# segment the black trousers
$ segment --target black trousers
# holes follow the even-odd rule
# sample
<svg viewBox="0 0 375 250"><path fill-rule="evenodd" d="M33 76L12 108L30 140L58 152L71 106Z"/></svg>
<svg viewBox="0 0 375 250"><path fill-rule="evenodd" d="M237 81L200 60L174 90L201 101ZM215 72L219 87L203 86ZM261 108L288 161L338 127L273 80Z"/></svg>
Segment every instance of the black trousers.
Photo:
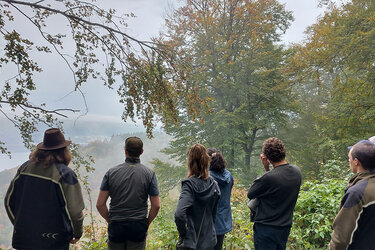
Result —
<svg viewBox="0 0 375 250"><path fill-rule="evenodd" d="M144 241L147 235L148 226L146 220L141 220L143 221L113 221L109 223L108 228L108 237L110 241L117 243L119 243L127 241L140 242Z"/></svg>
<svg viewBox="0 0 375 250"><path fill-rule="evenodd" d="M225 234L221 235L217 235L217 242L214 248L214 250L222 250L223 243L225 236Z"/></svg>
<svg viewBox="0 0 375 250"><path fill-rule="evenodd" d="M282 227L270 226L257 223L254 223L254 246L256 250L282 250L286 249L286 246L288 239L291 227Z"/></svg>

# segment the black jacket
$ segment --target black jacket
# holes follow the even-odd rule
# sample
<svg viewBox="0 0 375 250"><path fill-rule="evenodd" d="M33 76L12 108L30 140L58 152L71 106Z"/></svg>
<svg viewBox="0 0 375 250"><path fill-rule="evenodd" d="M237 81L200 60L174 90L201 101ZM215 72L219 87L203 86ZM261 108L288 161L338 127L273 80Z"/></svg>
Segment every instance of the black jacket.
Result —
<svg viewBox="0 0 375 250"><path fill-rule="evenodd" d="M43 165L36 165L26 162L19 168L15 177L10 184L5 199L5 206L9 217L14 226L12 241L12 246L17 249L56 249L68 245L70 240L74 237L79 238L82 234L83 210L84 206L81 188L76 175L71 169L63 164L58 164L47 167Z"/></svg>
<svg viewBox="0 0 375 250"><path fill-rule="evenodd" d="M206 180L193 176L182 181L182 188L179 200L175 213L175 221L181 241L181 247L196 249L212 249L216 244L216 240L215 223L218 201L220 197L220 190L216 181L210 177Z"/></svg>
<svg viewBox="0 0 375 250"><path fill-rule="evenodd" d="M277 167L272 170L265 173L254 181L247 194L249 199L257 199L259 203L255 217L254 222L270 226L290 227L292 225L293 213L298 196L302 179L301 173L298 167L290 164L285 164Z"/></svg>
<svg viewBox="0 0 375 250"><path fill-rule="evenodd" d="M333 250L350 249L375 249L375 226L375 170L369 171L368 170L356 174L350 179L341 202L340 210L333 223L333 230L331 240L328 249Z"/></svg>

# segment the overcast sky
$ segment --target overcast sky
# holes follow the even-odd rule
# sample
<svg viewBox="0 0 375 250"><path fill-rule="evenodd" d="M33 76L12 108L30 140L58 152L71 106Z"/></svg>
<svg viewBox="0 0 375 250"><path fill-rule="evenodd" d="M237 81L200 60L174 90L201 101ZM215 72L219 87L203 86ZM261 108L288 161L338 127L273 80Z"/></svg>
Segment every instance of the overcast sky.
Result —
<svg viewBox="0 0 375 250"><path fill-rule="evenodd" d="M182 2L178 0L104 0L95 2L106 8L113 8L117 10L117 13L134 13L137 18L129 18L127 33L136 38L146 40L153 36L157 36L159 31L163 25L164 18L171 8ZM47 57L40 59L41 66L44 68L44 73L37 77L38 87L37 94L30 98L36 103L44 102L55 108L59 108L66 107L68 103L73 105L72 108L84 110L83 101L78 92L66 96L74 87L72 80L71 75L60 58L51 59ZM134 126L133 124L113 126L113 123L122 124L121 117L123 107L119 104L116 92L105 87L99 82L90 81L84 84L82 88L87 100L89 110L88 115L78 120L77 122L80 129L87 124L99 122L105 123L114 130L112 134L121 133L125 133L129 131L144 130L141 124ZM318 7L318 0L281 0L281 3L286 3L286 9L292 11L295 18L295 20L290 28L284 36L285 43L296 43L303 40L305 28L316 22L318 16L324 12L324 9ZM16 130L11 128L11 124L4 125L5 120L0 117L2 125L2 131L0 131L0 137L3 141L6 134L5 142L11 145L10 150L20 149L20 141ZM5 156L0 156L0 162L2 166L16 165L17 154L12 161L8 161ZM102 138L106 136L112 136L108 129L91 136L90 138ZM12 69L0 68L0 84L5 80L6 73ZM16 19L15 29L24 29L25 19ZM42 133L38 133L36 142L41 139ZM62 28L60 22L55 22L58 28ZM32 36L35 31L27 30ZM4 45L4 41L0 41L0 46ZM25 154L21 154L19 158L23 158ZM0 166L0 170L4 168ZM49 27L53 29L56 27Z"/></svg>
<svg viewBox="0 0 375 250"><path fill-rule="evenodd" d="M37 59L45 72L37 76L37 95L33 95L30 99L36 103L44 102L57 108L65 107L67 103L74 104L75 109L84 110L83 100L78 92L68 95L74 88L71 75L61 58L49 56ZM137 18L129 18L127 33L138 39L147 40L153 36L157 36L159 31L163 25L165 15L172 8L181 2L178 0L105 0L95 2L106 8L112 8L116 9L118 14L131 12L135 14ZM82 119L95 121L99 119L115 122L113 121L121 122L122 107L118 102L116 91L110 90L103 86L101 82L90 80L81 87L87 99L89 111L88 115ZM281 0L281 2L286 4L286 9L292 11L295 18L295 20L290 28L284 36L285 43L289 43L300 42L304 37L304 32L306 27L314 23L319 15L325 10L317 7L319 1L315 0ZM25 20L20 18L20 22L16 22L16 29L22 29L25 25ZM40 36L32 28L27 30L26 34L33 36ZM51 27L51 29L62 28L61 22L55 22L57 27ZM0 80L3 81L6 74L0 74ZM0 40L0 46L4 44Z"/></svg>

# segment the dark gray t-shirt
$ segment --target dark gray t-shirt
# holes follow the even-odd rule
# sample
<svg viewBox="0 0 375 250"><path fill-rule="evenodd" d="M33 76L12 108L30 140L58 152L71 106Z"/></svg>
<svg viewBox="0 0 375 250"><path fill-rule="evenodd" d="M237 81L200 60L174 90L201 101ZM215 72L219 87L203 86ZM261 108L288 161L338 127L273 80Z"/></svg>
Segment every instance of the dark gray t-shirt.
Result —
<svg viewBox="0 0 375 250"><path fill-rule="evenodd" d="M108 170L103 179L100 189L104 191L109 191L109 195L111 199L109 211L109 221L128 221L143 220L147 218L148 207L147 204L148 196L158 196L159 193L156 176L153 170L141 164L139 158L127 158L125 163L119 165Z"/></svg>

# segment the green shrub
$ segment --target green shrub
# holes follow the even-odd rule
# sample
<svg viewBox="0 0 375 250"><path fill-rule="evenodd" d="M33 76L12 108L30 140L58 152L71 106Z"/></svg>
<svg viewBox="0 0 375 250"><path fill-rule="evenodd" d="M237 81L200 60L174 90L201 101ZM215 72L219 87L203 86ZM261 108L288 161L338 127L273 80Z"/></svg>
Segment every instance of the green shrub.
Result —
<svg viewBox="0 0 375 250"><path fill-rule="evenodd" d="M253 230L252 232L253 223L250 222L250 211L246 204L247 198L247 189L243 186L235 184L232 191L231 202L232 213L233 223L233 230L226 234L223 246L224 249L249 249L253 248Z"/></svg>
<svg viewBox="0 0 375 250"><path fill-rule="evenodd" d="M174 222L174 211L177 205L177 199L169 197L161 197L161 202L162 206L157 216L151 225L149 231L147 239L147 249L175 249L178 240L178 236L177 229Z"/></svg>
<svg viewBox="0 0 375 250"><path fill-rule="evenodd" d="M289 239L289 247L293 249L322 249L326 248L330 240L332 229L332 223L338 211L346 181L344 180L327 179L322 182L312 182L308 181L303 184L297 202L294 213L294 222Z"/></svg>

